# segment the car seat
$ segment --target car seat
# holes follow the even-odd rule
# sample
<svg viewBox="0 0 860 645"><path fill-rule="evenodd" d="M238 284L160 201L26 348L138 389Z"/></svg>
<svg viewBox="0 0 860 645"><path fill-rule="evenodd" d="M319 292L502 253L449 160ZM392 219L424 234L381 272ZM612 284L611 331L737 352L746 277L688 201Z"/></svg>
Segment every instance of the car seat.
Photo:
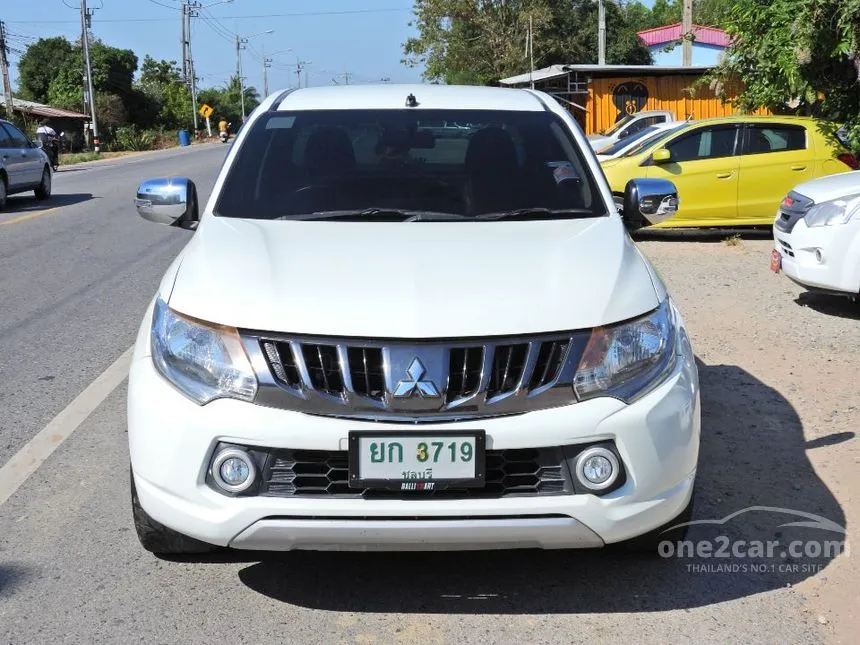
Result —
<svg viewBox="0 0 860 645"><path fill-rule="evenodd" d="M509 134L499 127L487 127L475 133L471 138L465 157L465 167L468 177L467 201L472 214L509 210L517 207L521 199L520 171L516 148Z"/></svg>

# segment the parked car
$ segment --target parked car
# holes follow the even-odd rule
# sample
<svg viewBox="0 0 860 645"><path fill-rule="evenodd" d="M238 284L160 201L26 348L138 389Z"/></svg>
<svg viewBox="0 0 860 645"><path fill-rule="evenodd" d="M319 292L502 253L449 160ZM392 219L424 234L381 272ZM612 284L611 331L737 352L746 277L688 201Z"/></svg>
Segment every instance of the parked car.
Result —
<svg viewBox="0 0 860 645"><path fill-rule="evenodd" d="M8 195L30 191L34 191L36 198L42 200L48 199L51 195L52 179L51 163L46 153L34 143L12 123L0 119L0 211L6 206Z"/></svg>
<svg viewBox="0 0 860 645"><path fill-rule="evenodd" d="M597 133L587 136L593 150L597 151L633 135L650 126L668 122L677 121L674 113L668 110L648 110L627 115L621 118L611 129L604 133Z"/></svg>
<svg viewBox="0 0 860 645"><path fill-rule="evenodd" d="M659 140L665 139L672 132L683 126L684 123L674 121L670 121L646 127L637 133L626 138L622 139L607 147L597 151L596 155L599 162L608 161L606 160L617 158L636 147L649 145Z"/></svg>
<svg viewBox="0 0 860 645"><path fill-rule="evenodd" d="M773 226L775 247L772 253L771 268L778 273L782 271L792 280L811 291L820 291L857 297L860 293L860 172L850 172L822 178L796 186L782 201Z"/></svg>
<svg viewBox="0 0 860 645"><path fill-rule="evenodd" d="M659 227L771 226L775 210L783 196L796 184L822 176L858 169L857 160L840 142L830 124L810 118L735 116L690 122L664 140L632 150L618 158L606 161L601 164L618 203L622 202L626 183L640 177L671 179L677 187L680 200L678 212Z"/></svg>
<svg viewBox="0 0 860 645"><path fill-rule="evenodd" d="M452 549L600 547L612 543L650 545L677 533L661 531L689 519L699 446L700 412L697 368L683 320L660 278L629 237L597 163L574 119L549 95L533 91L479 87L382 85L308 88L271 95L255 112L229 153L200 216L194 181L175 177L143 181L137 192L136 206L143 218L197 230L167 272L145 315L135 347L127 391L133 513L139 540L148 551L178 554L226 546L242 549ZM628 184L624 215L657 221L672 214L678 195L667 180L639 179ZM458 141L449 133L438 149L425 124L469 123ZM379 141L354 145L374 132Z"/></svg>

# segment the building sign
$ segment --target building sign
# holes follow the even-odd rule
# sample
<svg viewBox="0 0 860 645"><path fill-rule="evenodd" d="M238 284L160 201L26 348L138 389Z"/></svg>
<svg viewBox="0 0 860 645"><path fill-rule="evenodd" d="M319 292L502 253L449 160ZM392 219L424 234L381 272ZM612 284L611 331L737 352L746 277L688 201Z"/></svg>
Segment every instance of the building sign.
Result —
<svg viewBox="0 0 860 645"><path fill-rule="evenodd" d="M614 87L612 97L613 103L619 112L616 118L616 122L625 116L638 112L644 108L649 98L649 92L647 87L643 83L636 81L627 81L619 84Z"/></svg>

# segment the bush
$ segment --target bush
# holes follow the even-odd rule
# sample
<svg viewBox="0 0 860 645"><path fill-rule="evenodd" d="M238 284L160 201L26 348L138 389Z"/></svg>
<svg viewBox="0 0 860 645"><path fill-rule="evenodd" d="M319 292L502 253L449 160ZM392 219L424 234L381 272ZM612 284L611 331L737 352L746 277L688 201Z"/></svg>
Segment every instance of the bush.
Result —
<svg viewBox="0 0 860 645"><path fill-rule="evenodd" d="M152 150L155 146L157 134L150 130L140 130L135 126L123 126L116 128L114 135L114 147L119 150L134 151Z"/></svg>

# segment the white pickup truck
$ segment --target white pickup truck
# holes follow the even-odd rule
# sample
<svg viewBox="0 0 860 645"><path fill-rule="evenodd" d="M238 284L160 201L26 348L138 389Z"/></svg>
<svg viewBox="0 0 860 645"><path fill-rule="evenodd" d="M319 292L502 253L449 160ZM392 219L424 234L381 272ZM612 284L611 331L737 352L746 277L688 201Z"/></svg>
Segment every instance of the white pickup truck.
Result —
<svg viewBox="0 0 860 645"><path fill-rule="evenodd" d="M593 150L597 151L603 149L648 127L653 125L677 121L675 114L668 110L643 111L628 115L622 118L609 130L604 134L595 133L587 137Z"/></svg>
<svg viewBox="0 0 860 645"><path fill-rule="evenodd" d="M208 203L198 212L197 190L190 178L155 178L140 184L135 205L146 220L196 229L154 295L140 328L127 392L133 514L140 542L151 552L176 555L227 547L238 549L409 550L516 548L654 547L683 533L690 517L700 435L699 384L694 356L681 315L658 275L627 234L623 217L663 221L677 209L677 190L667 179L631 179L620 215L602 171L569 113L547 94L525 90L427 85L309 88L272 94L252 113L228 153ZM440 122L466 125L439 136Z"/></svg>

